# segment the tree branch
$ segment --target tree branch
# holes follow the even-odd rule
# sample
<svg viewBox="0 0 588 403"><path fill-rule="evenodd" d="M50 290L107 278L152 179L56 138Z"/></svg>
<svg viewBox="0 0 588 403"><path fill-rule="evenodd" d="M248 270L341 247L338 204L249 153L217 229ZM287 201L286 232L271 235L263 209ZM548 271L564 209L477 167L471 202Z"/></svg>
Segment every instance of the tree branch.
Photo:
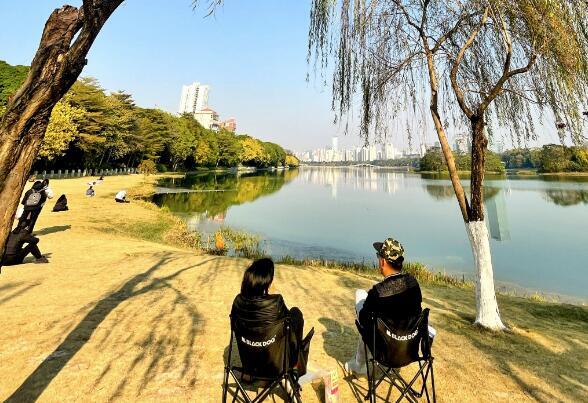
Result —
<svg viewBox="0 0 588 403"><path fill-rule="evenodd" d="M473 115L472 110L467 105L464 94L458 83L457 77L460 64L466 51L473 43L483 25L485 24L488 16L489 10L487 6L478 25L474 29L458 53L454 61L450 74L451 84L460 107L466 116L471 119Z"/></svg>

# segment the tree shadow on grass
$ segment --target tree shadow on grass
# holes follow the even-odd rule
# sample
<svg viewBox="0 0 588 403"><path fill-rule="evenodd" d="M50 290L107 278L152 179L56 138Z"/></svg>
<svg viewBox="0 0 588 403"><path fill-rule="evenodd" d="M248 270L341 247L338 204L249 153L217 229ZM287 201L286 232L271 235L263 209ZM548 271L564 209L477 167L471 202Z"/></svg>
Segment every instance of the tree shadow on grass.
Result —
<svg viewBox="0 0 588 403"><path fill-rule="evenodd" d="M71 225L63 225L59 226L56 226L44 228L38 231L35 231L34 235L40 236L47 235L59 232L62 232L71 229Z"/></svg>
<svg viewBox="0 0 588 403"><path fill-rule="evenodd" d="M588 362L588 344L585 339L588 332L588 309L580 306L536 302L521 298L499 296L499 304L503 318L510 327L509 331L498 333L488 331L472 325L475 316L473 294L464 292L459 294L453 290L452 297L441 301L425 298L426 303L431 305L435 320L432 324L443 332L452 333L466 338L473 346L484 354L484 359L492 360L500 372L511 379L528 395L538 401L558 401L564 398L571 401L588 401L588 373L583 363Z"/></svg>
<svg viewBox="0 0 588 403"><path fill-rule="evenodd" d="M162 289L172 289L176 295L175 304L169 307L170 311L160 313L154 320L152 329L143 341L145 346L155 350L144 374L141 386L145 386L153 377L153 370L163 359L168 370L174 363L164 359L169 351L165 338L155 340L156 329L155 325L157 320L162 318L177 309L177 305L186 305L188 313L192 321L192 333L189 337L189 347L184 359L184 372L191 364L191 347L194 343L196 328L195 322L199 321L199 316L194 308L180 291L171 286L169 282L184 272L206 264L215 259L208 259L196 264L174 271L172 274L157 278L153 276L158 270L174 259L169 252L161 255L158 261L145 271L131 278L115 291L96 303L80 322L69 332L61 344L33 371L21 385L6 401L11 402L33 401L37 399L66 365L86 343L109 314L125 301L143 295ZM130 372L145 359L144 351L132 361ZM117 387L113 397L121 393L131 375L125 377ZM111 366L111 361L100 376L97 382L108 372ZM173 331L174 323L169 322L165 324ZM141 311L132 314L141 316ZM117 324L124 321L117 318ZM145 310L142 304L139 310ZM155 342L155 346L149 345Z"/></svg>
<svg viewBox="0 0 588 403"><path fill-rule="evenodd" d="M11 283L0 286L0 292L2 293L2 297L0 297L0 305L1 305L25 293L31 289L37 287L41 283L37 283L26 285L22 281L17 283Z"/></svg>

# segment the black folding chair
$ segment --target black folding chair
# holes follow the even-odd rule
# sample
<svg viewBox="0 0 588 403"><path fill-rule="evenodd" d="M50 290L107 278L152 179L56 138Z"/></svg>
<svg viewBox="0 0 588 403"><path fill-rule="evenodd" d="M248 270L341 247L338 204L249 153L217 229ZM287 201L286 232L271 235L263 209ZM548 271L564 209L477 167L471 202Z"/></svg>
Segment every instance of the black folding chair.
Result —
<svg viewBox="0 0 588 403"><path fill-rule="evenodd" d="M376 390L384 381L401 392L396 402L406 399L410 402L414 402L426 395L427 402L436 401L433 366L433 357L431 353L432 340L429 335L428 326L429 309L424 309L421 315L410 320L395 324L371 314L371 325L368 329L363 327L356 321L357 326L364 343L368 381L368 392L364 399L376 403ZM419 368L409 381L405 380L401 375L399 369L415 362L418 363ZM430 378L432 396L429 395L429 390L427 382ZM423 385L419 388L415 387L420 377Z"/></svg>
<svg viewBox="0 0 588 403"><path fill-rule="evenodd" d="M251 323L244 323L231 317L231 335L223 385L223 403L227 402L227 395L229 391L229 375L235 380L236 387L232 402L236 401L240 394L247 403L255 403L262 402L276 390L283 390L289 402L301 402L300 389L298 382L298 376L290 365L290 321L288 317L269 326L257 326ZM247 393L242 382L235 372L248 376L253 380L266 382L264 388L254 396L253 400ZM233 346L233 339L236 339L241 366L234 366L231 362Z"/></svg>

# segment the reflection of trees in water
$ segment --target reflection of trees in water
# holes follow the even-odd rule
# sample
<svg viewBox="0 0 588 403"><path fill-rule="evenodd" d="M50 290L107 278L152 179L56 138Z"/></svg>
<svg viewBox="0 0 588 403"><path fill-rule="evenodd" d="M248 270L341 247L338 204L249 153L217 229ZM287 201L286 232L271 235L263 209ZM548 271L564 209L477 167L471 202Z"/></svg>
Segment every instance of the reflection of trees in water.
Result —
<svg viewBox="0 0 588 403"><path fill-rule="evenodd" d="M262 196L277 192L285 184L293 180L298 174L298 170L288 170L275 173L265 172L261 173L241 175L221 174L210 173L197 175L188 175L180 184L176 182L175 186L202 191L170 194L159 194L154 197L154 202L160 206L165 206L174 212L195 213L205 213L209 218L225 212L232 206L250 202ZM162 186L171 184L163 182Z"/></svg>
<svg viewBox="0 0 588 403"><path fill-rule="evenodd" d="M560 206L570 206L582 203L584 204L588 204L588 191L584 190L564 189L551 189L545 191L546 199Z"/></svg>
<svg viewBox="0 0 588 403"><path fill-rule="evenodd" d="M426 184L425 187L426 190L429 195L438 200L448 199L455 198L455 194L452 185L430 184ZM494 187L484 187L484 200L488 200L496 196L500 192L500 188Z"/></svg>

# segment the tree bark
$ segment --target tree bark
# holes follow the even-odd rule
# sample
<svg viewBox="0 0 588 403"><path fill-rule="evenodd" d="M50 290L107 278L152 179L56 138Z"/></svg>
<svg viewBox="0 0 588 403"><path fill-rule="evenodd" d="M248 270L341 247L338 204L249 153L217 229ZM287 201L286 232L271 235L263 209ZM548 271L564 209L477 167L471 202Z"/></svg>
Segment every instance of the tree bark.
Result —
<svg viewBox="0 0 588 403"><path fill-rule="evenodd" d="M469 221L484 221L483 195L483 183L485 171L485 158L487 149L488 141L484 131L485 123L483 117L475 115L471 118L472 132L471 169L471 201Z"/></svg>
<svg viewBox="0 0 588 403"><path fill-rule="evenodd" d="M0 256L3 255L5 243L11 228L17 206L32 165L38 154L54 106L76 81L86 63L86 56L103 25L123 0L84 0L80 9L67 5L54 11L47 20L37 52L32 62L28 76L23 84L10 100L0 122L0 205L2 209L0 216Z"/></svg>

